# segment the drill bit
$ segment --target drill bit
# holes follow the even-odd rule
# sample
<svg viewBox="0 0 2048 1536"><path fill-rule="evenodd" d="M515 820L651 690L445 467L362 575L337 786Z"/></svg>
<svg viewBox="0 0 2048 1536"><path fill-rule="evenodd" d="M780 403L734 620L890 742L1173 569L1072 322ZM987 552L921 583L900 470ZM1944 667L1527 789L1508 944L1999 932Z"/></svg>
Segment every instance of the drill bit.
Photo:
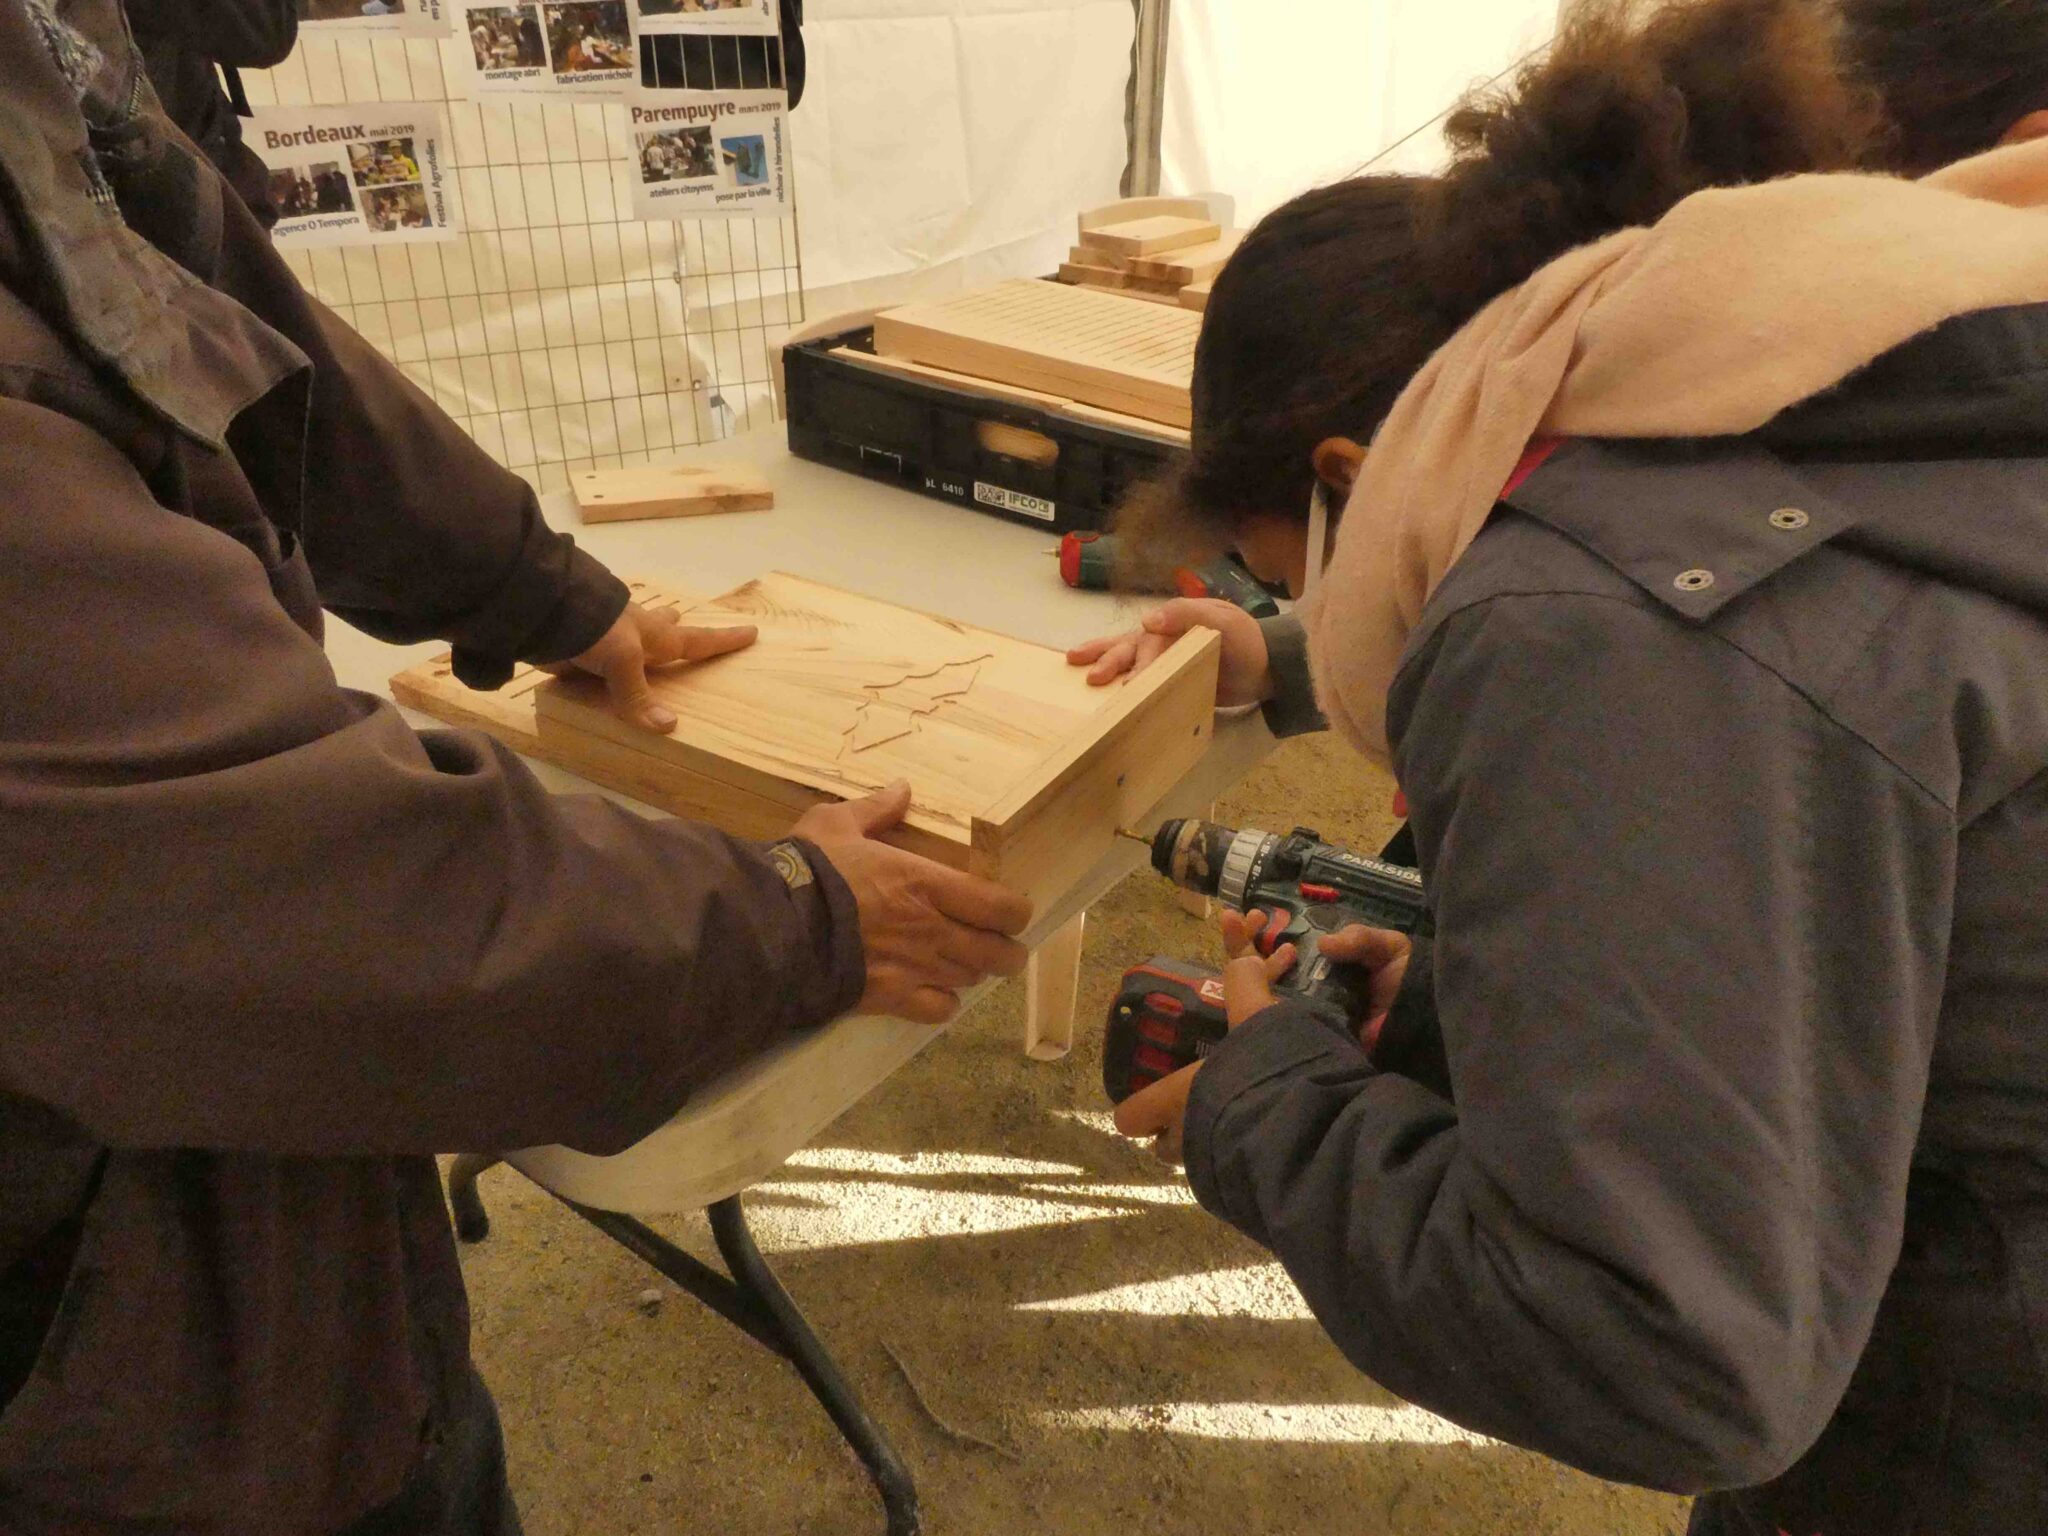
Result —
<svg viewBox="0 0 2048 1536"><path fill-rule="evenodd" d="M1126 828L1119 827L1115 832L1118 837L1139 843L1149 847L1153 841L1153 838Z"/></svg>

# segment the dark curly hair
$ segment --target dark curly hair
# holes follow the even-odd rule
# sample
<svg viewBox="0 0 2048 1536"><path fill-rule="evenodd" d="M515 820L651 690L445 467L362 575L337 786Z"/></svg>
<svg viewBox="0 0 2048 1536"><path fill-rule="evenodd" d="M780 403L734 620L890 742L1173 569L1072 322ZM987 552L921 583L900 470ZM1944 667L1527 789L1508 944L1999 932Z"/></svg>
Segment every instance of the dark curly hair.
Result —
<svg viewBox="0 0 2048 1536"><path fill-rule="evenodd" d="M1881 95L1894 130L1885 147L1885 163L1908 173L1922 173L1994 147L2009 128L2033 111L2048 109L2048 0L1838 0L1851 72Z"/></svg>
<svg viewBox="0 0 2048 1536"><path fill-rule="evenodd" d="M1235 526L1248 514L1305 512L1314 483L1310 452L1330 436L1367 440L1423 363L1485 305L1567 251L1624 228L1652 223L1693 191L1863 163L1881 121L1870 96L1842 78L1833 26L1810 0L1685 0L1652 8L1626 0L1600 0L1575 10L1546 56L1522 69L1509 89L1469 96L1446 121L1452 161L1441 176L1363 176L1305 193L1259 222L1216 279L1196 351L1190 457L1172 477L1137 488L1118 516L1133 583L1153 575L1150 567L1228 546Z"/></svg>

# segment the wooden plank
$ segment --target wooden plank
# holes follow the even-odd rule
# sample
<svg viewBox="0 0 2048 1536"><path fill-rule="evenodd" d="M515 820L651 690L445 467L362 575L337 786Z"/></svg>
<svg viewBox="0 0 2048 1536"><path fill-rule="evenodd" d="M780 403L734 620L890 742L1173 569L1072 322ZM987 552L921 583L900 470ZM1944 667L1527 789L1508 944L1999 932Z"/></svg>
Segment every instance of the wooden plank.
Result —
<svg viewBox="0 0 2048 1536"><path fill-rule="evenodd" d="M766 840L782 837L809 808L847 798L768 776L742 783L730 774L709 775L669 762L640 748L649 734L627 726L622 740L603 734L541 730L535 695L554 679L538 669L521 665L501 691L472 691L453 677L451 656L446 653L390 679L391 694L399 703L453 727L478 730L523 755L544 761L671 814L712 824L737 836ZM962 868L970 862L961 839L909 826L885 835L884 841ZM630 582L633 599L656 611L680 611L698 602L644 582ZM592 703L602 708L602 689L592 679L568 685L587 691Z"/></svg>
<svg viewBox="0 0 2048 1536"><path fill-rule="evenodd" d="M568 733L597 735L708 778L729 777L756 794L777 780L851 799L908 778L917 793L910 824L965 849L975 814L1023 784L1046 757L1085 729L1106 701L1055 651L778 572L684 612L685 622L708 625L755 624L761 638L747 650L650 679L655 697L680 717L676 732L662 737L641 731L609 712L600 690L575 681L551 684L537 695L541 739Z"/></svg>
<svg viewBox="0 0 2048 1536"><path fill-rule="evenodd" d="M1128 198L1081 212L1077 221L1078 234L1084 238L1089 230L1159 216L1174 216L1206 221L1213 216L1207 199L1161 196Z"/></svg>
<svg viewBox="0 0 2048 1536"><path fill-rule="evenodd" d="M1221 227L1208 219L1169 215L1160 215L1086 230L1082 236L1082 245L1129 259L1144 257L1212 243L1221 237Z"/></svg>
<svg viewBox="0 0 2048 1536"><path fill-rule="evenodd" d="M1200 314L1206 310L1212 287L1212 282L1207 281L1186 286L1181 291L1177 300L1181 308Z"/></svg>
<svg viewBox="0 0 2048 1536"><path fill-rule="evenodd" d="M874 335L876 353L1009 383L1184 427L1191 425L1190 385L1199 322L1174 307L1132 305L1116 296L1051 282L1021 279L933 303L902 308L877 316Z"/></svg>
<svg viewBox="0 0 2048 1536"><path fill-rule="evenodd" d="M973 869L1042 901L1079 879L1128 821L1152 807L1204 755L1212 735L1221 638L1213 631L1190 631L1144 672L1124 684L1102 718L1033 772L1026 784L973 820Z"/></svg>
<svg viewBox="0 0 2048 1536"><path fill-rule="evenodd" d="M962 374L897 358L882 357L841 347L829 354L860 366L903 377L977 391L994 398L1037 407L1096 424L1114 427L1185 447L1190 443L1190 433L1184 428L1085 404L1068 398Z"/></svg>
<svg viewBox="0 0 2048 1536"><path fill-rule="evenodd" d="M1132 259L1129 270L1138 277L1166 281L1182 286L1211 279L1222 269L1242 241L1243 232L1227 230L1216 240L1202 245L1155 256Z"/></svg>
<svg viewBox="0 0 2048 1536"><path fill-rule="evenodd" d="M1087 917L1084 909L1044 941L1031 955L1026 969L1025 1053L1037 1061L1061 1060L1072 1049L1079 988L1079 970Z"/></svg>
<svg viewBox="0 0 2048 1536"><path fill-rule="evenodd" d="M1111 291L1121 290L1131 285L1133 279L1129 273L1090 266L1083 266L1072 263L1061 263L1057 270L1060 281L1072 284L1089 286Z"/></svg>
<svg viewBox="0 0 2048 1536"><path fill-rule="evenodd" d="M1136 286L1132 286L1118 291L1117 296L1122 299L1158 305L1173 309L1181 308L1178 289L1168 292L1159 292Z"/></svg>
<svg viewBox="0 0 2048 1536"><path fill-rule="evenodd" d="M909 778L917 795L910 817L885 840L956 867L975 869L1043 905L1103 857L1122 821L1147 809L1201 757L1211 734L1219 642L1213 631L1191 633L1136 680L1096 690L1057 651L777 573L714 600L691 602L638 584L636 598L699 623L755 622L763 637L751 650L655 677L654 693L680 717L675 735L649 733L612 715L599 680L521 670L502 692L477 694L455 681L446 655L391 680L395 698L451 724L481 729L512 747L659 808L753 838L781 837L808 808Z"/></svg>
<svg viewBox="0 0 2048 1536"><path fill-rule="evenodd" d="M585 524L772 509L775 493L763 475L748 466L733 464L702 467L678 463L586 471L571 475L571 484Z"/></svg>
<svg viewBox="0 0 2048 1536"><path fill-rule="evenodd" d="M1071 248L1067 260L1069 264L1096 268L1109 273L1127 272L1134 269L1134 264L1112 252L1095 247L1077 244Z"/></svg>

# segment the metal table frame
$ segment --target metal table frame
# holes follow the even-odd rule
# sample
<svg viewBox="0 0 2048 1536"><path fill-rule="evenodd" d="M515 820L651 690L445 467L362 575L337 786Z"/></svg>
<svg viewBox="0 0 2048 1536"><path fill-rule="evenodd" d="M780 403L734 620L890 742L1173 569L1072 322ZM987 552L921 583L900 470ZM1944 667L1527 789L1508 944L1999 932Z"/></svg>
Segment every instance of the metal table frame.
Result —
<svg viewBox="0 0 2048 1536"><path fill-rule="evenodd" d="M866 1468L885 1509L888 1536L917 1536L923 1527L913 1475L760 1252L748 1227L739 1193L706 1207L714 1239L729 1273L722 1273L681 1249L632 1216L581 1205L556 1194L554 1198L760 1344L792 1365ZM447 1179L459 1239L476 1244L489 1236L490 1221L477 1186L478 1176L501 1160L481 1153L456 1157Z"/></svg>

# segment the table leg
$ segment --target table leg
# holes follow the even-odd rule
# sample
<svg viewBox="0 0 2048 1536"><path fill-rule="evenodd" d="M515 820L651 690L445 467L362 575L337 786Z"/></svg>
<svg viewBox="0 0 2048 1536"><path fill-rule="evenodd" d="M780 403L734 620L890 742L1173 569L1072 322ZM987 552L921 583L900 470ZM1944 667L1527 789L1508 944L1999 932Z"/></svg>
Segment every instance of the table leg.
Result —
<svg viewBox="0 0 2048 1536"><path fill-rule="evenodd" d="M1086 914L1083 910L1048 937L1030 957L1026 973L1025 1053L1035 1060L1051 1061L1063 1058L1072 1047Z"/></svg>
<svg viewBox="0 0 2048 1536"><path fill-rule="evenodd" d="M749 1231L739 1195L708 1207L713 1236L730 1274L722 1274L628 1215L582 1206L556 1195L568 1208L794 1367L864 1465L883 1503L888 1536L918 1536L923 1524L913 1476L762 1256ZM465 1167L467 1198L481 1210L472 1167Z"/></svg>

